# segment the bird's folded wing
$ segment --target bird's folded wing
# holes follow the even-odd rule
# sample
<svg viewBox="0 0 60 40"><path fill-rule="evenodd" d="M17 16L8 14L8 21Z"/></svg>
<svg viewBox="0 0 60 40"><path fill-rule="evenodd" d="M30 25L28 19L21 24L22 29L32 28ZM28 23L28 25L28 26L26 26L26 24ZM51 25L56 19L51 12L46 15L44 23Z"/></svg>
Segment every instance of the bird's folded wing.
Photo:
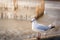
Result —
<svg viewBox="0 0 60 40"><path fill-rule="evenodd" d="M38 24L37 26L36 24L36 28L39 30L43 30L45 31L49 29L51 29L47 26L46 26Z"/></svg>

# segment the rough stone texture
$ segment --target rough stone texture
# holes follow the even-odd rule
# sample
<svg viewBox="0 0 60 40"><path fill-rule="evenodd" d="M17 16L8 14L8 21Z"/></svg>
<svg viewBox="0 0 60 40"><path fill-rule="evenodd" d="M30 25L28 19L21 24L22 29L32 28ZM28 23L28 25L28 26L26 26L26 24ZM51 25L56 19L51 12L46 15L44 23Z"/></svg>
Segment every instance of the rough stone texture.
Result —
<svg viewBox="0 0 60 40"><path fill-rule="evenodd" d="M1 19L0 20L0 40L36 40L37 34L37 33L32 30L31 22L30 21L26 21L14 20ZM44 35L44 34L43 32L41 38L45 38L48 37L46 38L54 36L59 36L60 34L60 32L56 31L53 31L56 29L51 30L49 31L48 29L47 34L48 35ZM53 34L52 35L52 33L53 33Z"/></svg>

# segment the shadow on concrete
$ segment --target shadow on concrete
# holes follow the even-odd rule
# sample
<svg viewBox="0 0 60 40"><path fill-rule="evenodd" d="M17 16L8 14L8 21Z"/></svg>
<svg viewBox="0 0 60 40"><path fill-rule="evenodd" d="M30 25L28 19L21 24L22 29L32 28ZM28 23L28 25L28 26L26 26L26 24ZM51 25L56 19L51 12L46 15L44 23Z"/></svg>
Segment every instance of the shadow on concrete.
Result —
<svg viewBox="0 0 60 40"><path fill-rule="evenodd" d="M41 39L42 40L60 40L60 36L55 36L53 37Z"/></svg>
<svg viewBox="0 0 60 40"><path fill-rule="evenodd" d="M44 0L47 1L60 1L60 0Z"/></svg>

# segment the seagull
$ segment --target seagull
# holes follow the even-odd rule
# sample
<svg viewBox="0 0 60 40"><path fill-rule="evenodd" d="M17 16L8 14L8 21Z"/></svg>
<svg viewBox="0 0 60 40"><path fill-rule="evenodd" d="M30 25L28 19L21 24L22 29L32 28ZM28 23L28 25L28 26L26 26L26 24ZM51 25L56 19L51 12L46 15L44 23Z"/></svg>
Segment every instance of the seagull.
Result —
<svg viewBox="0 0 60 40"><path fill-rule="evenodd" d="M37 23L36 19L34 18L32 18L31 22L32 20L32 30L36 32L38 32L38 36L37 39L40 39L41 35L40 31L41 32L44 32L51 29L55 28L55 26L51 24L47 26L42 24Z"/></svg>

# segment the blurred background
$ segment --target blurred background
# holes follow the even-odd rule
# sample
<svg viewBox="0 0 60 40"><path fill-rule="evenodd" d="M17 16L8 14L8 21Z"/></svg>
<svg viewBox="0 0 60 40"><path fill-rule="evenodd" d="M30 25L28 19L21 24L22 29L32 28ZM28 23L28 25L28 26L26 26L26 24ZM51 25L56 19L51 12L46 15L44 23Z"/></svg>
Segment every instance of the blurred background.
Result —
<svg viewBox="0 0 60 40"><path fill-rule="evenodd" d="M0 40L37 40L33 37L37 37L36 36L37 33L31 30L33 29L31 28L32 26L31 25L31 21L30 23L31 18L35 15L36 11L35 13L36 6L40 5L41 1L40 3L40 0L0 0ZM40 23L46 25L52 24L53 23L56 27L56 28L49 31L47 31L47 35L45 37L45 34L44 36L42 32L42 38L49 38L49 39L46 40L60 40L60 0L45 0L45 6L44 15L40 18L39 19L38 21L37 19L38 23ZM49 37L53 37L51 38ZM14 1L15 1L15 2L14 3ZM56 37L55 38L55 36L56 36Z"/></svg>

